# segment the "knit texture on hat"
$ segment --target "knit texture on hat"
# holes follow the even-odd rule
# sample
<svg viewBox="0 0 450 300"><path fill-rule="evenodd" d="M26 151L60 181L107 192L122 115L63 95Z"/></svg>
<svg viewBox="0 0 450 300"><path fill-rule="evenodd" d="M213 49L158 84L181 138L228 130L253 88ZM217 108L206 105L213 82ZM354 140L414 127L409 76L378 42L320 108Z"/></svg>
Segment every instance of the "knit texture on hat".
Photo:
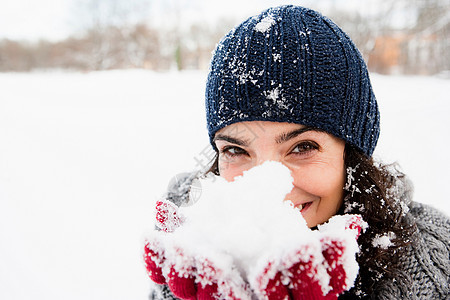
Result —
<svg viewBox="0 0 450 300"><path fill-rule="evenodd" d="M289 5L272 8L246 20L228 33L219 43L213 55L206 87L206 105L207 125L211 143L215 147L213 140L215 134L219 129L234 123L246 121L264 121L287 122L305 125L321 129L343 139L371 156L375 148L379 134L379 113L376 99L373 93L367 69L361 55L349 37L333 22L315 11L301 7Z"/></svg>

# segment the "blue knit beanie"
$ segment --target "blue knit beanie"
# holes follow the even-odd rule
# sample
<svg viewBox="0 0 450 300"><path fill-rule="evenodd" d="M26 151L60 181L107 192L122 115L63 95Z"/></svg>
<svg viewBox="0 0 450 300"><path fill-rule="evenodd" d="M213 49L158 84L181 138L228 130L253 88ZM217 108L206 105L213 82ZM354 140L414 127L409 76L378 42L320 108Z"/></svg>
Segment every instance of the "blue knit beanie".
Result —
<svg viewBox="0 0 450 300"><path fill-rule="evenodd" d="M267 121L296 123L321 129L338 137L355 146L369 156L373 154L379 135L379 113L376 99L373 93L367 69L361 55L349 37L331 20L312 10L296 6L289 5L269 9L256 16L249 18L229 32L219 43L213 55L206 87L206 105L207 125L211 143L215 149L213 139L215 134L219 129L234 123L246 121Z"/></svg>

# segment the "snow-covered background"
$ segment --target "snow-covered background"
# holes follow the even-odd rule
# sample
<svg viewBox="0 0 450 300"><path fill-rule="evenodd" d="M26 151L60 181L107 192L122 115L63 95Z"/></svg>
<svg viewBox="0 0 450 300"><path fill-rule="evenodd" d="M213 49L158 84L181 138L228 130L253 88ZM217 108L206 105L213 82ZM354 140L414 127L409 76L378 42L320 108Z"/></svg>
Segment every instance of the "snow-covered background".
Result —
<svg viewBox="0 0 450 300"><path fill-rule="evenodd" d="M141 258L143 237L152 227L152 205L175 174L191 170L208 159L204 151L208 146L203 107L203 98L206 73L200 71L159 73L148 71L110 71L87 73L44 72L23 74L9 73L0 74L0 299L57 299L110 300L147 299L149 284ZM382 133L375 155L387 162L397 161L416 184L415 199L450 213L448 190L450 162L449 154L450 104L448 96L450 80L430 77L381 76L373 73L372 79L382 115Z"/></svg>

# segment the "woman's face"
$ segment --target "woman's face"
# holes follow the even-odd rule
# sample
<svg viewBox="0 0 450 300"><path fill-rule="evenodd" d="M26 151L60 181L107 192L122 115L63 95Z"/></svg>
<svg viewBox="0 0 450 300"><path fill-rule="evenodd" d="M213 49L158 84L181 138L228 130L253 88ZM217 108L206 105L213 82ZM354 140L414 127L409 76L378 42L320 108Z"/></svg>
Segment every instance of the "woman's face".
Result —
<svg viewBox="0 0 450 300"><path fill-rule="evenodd" d="M291 170L294 181L294 186L290 193L286 195L285 200L290 200L295 206L299 208L309 227L313 227L326 221L338 211L343 201L343 188L345 181L344 152L345 142L325 132L296 124L261 121L251 121L232 124L218 131L215 135L214 141L219 151L219 174L228 181L233 181L235 177L241 175L245 171L266 161L277 161L282 163Z"/></svg>

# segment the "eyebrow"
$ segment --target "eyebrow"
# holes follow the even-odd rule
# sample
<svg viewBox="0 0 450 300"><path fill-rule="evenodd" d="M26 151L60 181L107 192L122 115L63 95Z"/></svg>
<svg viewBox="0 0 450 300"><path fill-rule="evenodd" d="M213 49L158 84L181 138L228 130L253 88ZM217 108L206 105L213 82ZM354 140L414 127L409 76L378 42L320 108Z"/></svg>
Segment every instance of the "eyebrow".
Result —
<svg viewBox="0 0 450 300"><path fill-rule="evenodd" d="M286 142L306 132L311 131L323 132L323 130L316 128L308 126L304 126L304 127L288 132L280 134L275 140L277 144L281 144Z"/></svg>
<svg viewBox="0 0 450 300"><path fill-rule="evenodd" d="M286 142L304 133L309 131L324 132L324 130L308 126L304 126L304 127L287 132L281 134L275 138L275 140L277 144L281 144ZM247 147L250 143L248 140L232 137L228 135L223 134L219 134L214 137L213 142L220 140L226 141L230 143L236 144L240 146Z"/></svg>
<svg viewBox="0 0 450 300"><path fill-rule="evenodd" d="M219 134L214 137L213 142L217 142L215 141L220 140L226 141L231 143L236 144L240 146L244 146L245 147L249 145L249 141L237 138L232 137L227 135L221 134Z"/></svg>

